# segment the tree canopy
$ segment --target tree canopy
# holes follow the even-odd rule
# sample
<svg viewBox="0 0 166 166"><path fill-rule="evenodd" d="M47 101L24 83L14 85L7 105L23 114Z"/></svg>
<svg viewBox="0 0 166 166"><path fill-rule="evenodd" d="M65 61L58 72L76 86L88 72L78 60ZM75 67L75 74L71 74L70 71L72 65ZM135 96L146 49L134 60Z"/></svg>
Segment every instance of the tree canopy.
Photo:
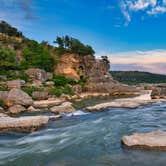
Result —
<svg viewBox="0 0 166 166"><path fill-rule="evenodd" d="M85 45L82 43L77 39L70 37L66 35L67 36L61 37L57 37L55 41L53 42L56 44L57 44L59 49L62 49L73 52L74 53L81 55L87 55L89 54L94 55L95 53L95 52L91 46L87 45Z"/></svg>
<svg viewBox="0 0 166 166"><path fill-rule="evenodd" d="M10 36L20 37L24 37L23 36L22 32L18 31L17 28L11 26L11 25L4 21L0 21L0 33L3 33Z"/></svg>

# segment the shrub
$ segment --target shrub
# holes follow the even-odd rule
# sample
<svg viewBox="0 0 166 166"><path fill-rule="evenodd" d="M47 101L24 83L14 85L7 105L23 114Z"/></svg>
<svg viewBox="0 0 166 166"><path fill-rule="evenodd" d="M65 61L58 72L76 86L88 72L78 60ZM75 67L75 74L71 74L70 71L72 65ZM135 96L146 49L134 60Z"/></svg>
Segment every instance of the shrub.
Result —
<svg viewBox="0 0 166 166"><path fill-rule="evenodd" d="M0 66L0 70L7 70L14 69L18 69L18 65L16 57L16 55L15 51L12 50L7 48L0 48L0 63L1 61Z"/></svg>
<svg viewBox="0 0 166 166"><path fill-rule="evenodd" d="M57 86L64 86L68 84L73 84L71 85L76 84L76 81L72 79L69 79L62 75L54 74L53 77L54 85Z"/></svg>
<svg viewBox="0 0 166 166"><path fill-rule="evenodd" d="M23 87L23 91L30 95L31 97L32 95L32 93L36 91L41 91L41 89L40 88L32 87Z"/></svg>

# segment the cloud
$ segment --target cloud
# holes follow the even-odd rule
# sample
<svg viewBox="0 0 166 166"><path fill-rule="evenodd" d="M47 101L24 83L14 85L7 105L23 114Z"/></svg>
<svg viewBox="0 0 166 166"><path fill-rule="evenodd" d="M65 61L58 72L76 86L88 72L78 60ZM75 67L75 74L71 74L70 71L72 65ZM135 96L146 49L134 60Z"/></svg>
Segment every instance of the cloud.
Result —
<svg viewBox="0 0 166 166"><path fill-rule="evenodd" d="M33 19L35 17L32 11L32 0L1 0L1 7L0 5L1 13L0 13L2 16L1 12L2 14L2 10L3 11L3 15L11 15L13 14L15 15L17 13L23 14L23 17L26 19ZM20 12L24 12L25 13L20 13Z"/></svg>
<svg viewBox="0 0 166 166"><path fill-rule="evenodd" d="M131 16L133 13L137 13L137 12L141 11L144 13L142 14L149 15L156 15L166 13L166 0L121 0L120 6L121 8L122 13L124 16L126 20L126 23L124 24L129 24L129 23L131 20Z"/></svg>
<svg viewBox="0 0 166 166"><path fill-rule="evenodd" d="M114 70L135 70L146 71L156 73L166 74L166 50L153 50L151 51L132 51L128 52L112 53L103 54L101 55L106 55L108 56L112 66Z"/></svg>

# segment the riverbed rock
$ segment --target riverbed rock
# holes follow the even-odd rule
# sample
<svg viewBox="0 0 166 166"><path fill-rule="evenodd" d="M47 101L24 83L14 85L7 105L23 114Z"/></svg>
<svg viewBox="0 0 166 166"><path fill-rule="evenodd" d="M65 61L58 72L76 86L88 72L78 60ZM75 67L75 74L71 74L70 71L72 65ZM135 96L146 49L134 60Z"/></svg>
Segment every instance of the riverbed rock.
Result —
<svg viewBox="0 0 166 166"><path fill-rule="evenodd" d="M114 101L104 103L98 104L94 106L90 106L85 108L85 110L90 111L99 111L109 108L135 108L141 105L143 105L148 104L154 102L151 99L150 95L151 91L147 91L143 93L146 93L139 96L131 98L125 98L113 100Z"/></svg>
<svg viewBox="0 0 166 166"><path fill-rule="evenodd" d="M13 114L18 114L22 112L26 111L26 108L20 105L16 105L9 107L8 111L9 109L8 113Z"/></svg>
<svg viewBox="0 0 166 166"><path fill-rule="evenodd" d="M28 116L17 118L13 118L8 116L4 114L4 115L0 116L0 131L13 131L28 132L32 132L37 130L42 127L48 123L49 117L47 116Z"/></svg>
<svg viewBox="0 0 166 166"><path fill-rule="evenodd" d="M49 96L48 92L40 91L36 91L32 93L33 100L34 99L39 100L43 100L48 99Z"/></svg>
<svg viewBox="0 0 166 166"><path fill-rule="evenodd" d="M63 99L57 98L50 98L47 100L43 100L35 101L33 102L33 106L36 108L47 108L59 105L63 103L65 101Z"/></svg>
<svg viewBox="0 0 166 166"><path fill-rule="evenodd" d="M165 86L161 87L163 86L157 87L156 87L152 90L151 97L153 99L166 99L166 84Z"/></svg>
<svg viewBox="0 0 166 166"><path fill-rule="evenodd" d="M76 111L74 107L73 108L72 103L68 102L65 102L59 106L55 106L50 109L51 111L52 112L58 114L66 113L70 113Z"/></svg>
<svg viewBox="0 0 166 166"><path fill-rule="evenodd" d="M29 106L27 109L28 112L41 112L43 110L35 108L33 106Z"/></svg>
<svg viewBox="0 0 166 166"><path fill-rule="evenodd" d="M25 83L25 81L23 80L17 79L19 80L15 80L7 81L7 85L8 89L18 88L19 90Z"/></svg>
<svg viewBox="0 0 166 166"><path fill-rule="evenodd" d="M6 101L7 105L10 106L17 105L15 104L26 106L32 105L33 101L31 97L26 93L20 89L17 89L15 88L11 90L10 91L8 94Z"/></svg>
<svg viewBox="0 0 166 166"><path fill-rule="evenodd" d="M122 143L125 145L130 148L136 148L151 150L165 150L166 152L166 132L162 131L152 131L154 132L146 133L136 133L130 136L123 136L122 139Z"/></svg>

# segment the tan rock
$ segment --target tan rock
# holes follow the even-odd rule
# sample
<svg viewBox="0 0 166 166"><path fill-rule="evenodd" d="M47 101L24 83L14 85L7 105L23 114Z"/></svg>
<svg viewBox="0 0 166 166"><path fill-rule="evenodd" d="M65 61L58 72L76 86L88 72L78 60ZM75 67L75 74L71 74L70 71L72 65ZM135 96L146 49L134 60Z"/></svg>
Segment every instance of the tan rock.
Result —
<svg viewBox="0 0 166 166"><path fill-rule="evenodd" d="M33 92L32 95L33 99L39 100L43 100L48 99L49 95L48 96L48 92L40 91L42 92L38 91L35 91L37 92Z"/></svg>
<svg viewBox="0 0 166 166"><path fill-rule="evenodd" d="M85 108L85 109L89 111L98 111L103 110L109 108L135 108L141 105L150 104L148 103L152 103L155 101L152 101L150 95L151 91L145 91L142 95L135 97L131 98L127 98L117 99L110 102L103 103L95 105L96 106L92 106Z"/></svg>
<svg viewBox="0 0 166 166"><path fill-rule="evenodd" d="M64 100L56 98L50 98L52 99L45 100L35 101L33 102L33 106L36 108L46 108L54 106L59 105L64 102Z"/></svg>
<svg viewBox="0 0 166 166"><path fill-rule="evenodd" d="M9 92L7 91L0 91L0 101L4 102L5 103L6 103L8 95Z"/></svg>
<svg viewBox="0 0 166 166"><path fill-rule="evenodd" d="M18 88L19 90L25 83L25 81L23 80L18 79L18 80L7 81L7 85L8 89Z"/></svg>
<svg viewBox="0 0 166 166"><path fill-rule="evenodd" d="M26 108L20 105L15 105L10 107L9 108L9 113L14 114L18 114L22 112L26 111Z"/></svg>
<svg viewBox="0 0 166 166"><path fill-rule="evenodd" d="M17 118L13 118L5 115L3 116L4 115L0 116L0 131L13 131L28 132L32 132L37 130L48 123L49 117L47 116L29 116Z"/></svg>
<svg viewBox="0 0 166 166"><path fill-rule="evenodd" d="M36 80L43 82L42 83L46 82L47 78L47 74L46 71L38 68L32 68L28 69L24 72L29 75L29 76L33 81L37 81Z"/></svg>
<svg viewBox="0 0 166 166"><path fill-rule="evenodd" d="M69 102L65 102L59 106L55 106L50 109L51 111L52 112L57 114L66 113L70 113L75 111L75 108L71 105L73 104Z"/></svg>
<svg viewBox="0 0 166 166"><path fill-rule="evenodd" d="M41 112L41 109L37 109L32 106L28 107L27 111L30 112Z"/></svg>
<svg viewBox="0 0 166 166"><path fill-rule="evenodd" d="M15 89L10 90L9 94L8 92L8 98L7 96L6 102L8 106L17 105L15 104L26 106L32 105L33 101L31 97L26 93L23 91L19 89L13 88Z"/></svg>
<svg viewBox="0 0 166 166"><path fill-rule="evenodd" d="M151 150L166 150L166 132L162 131L152 131L154 132L146 133L136 133L130 136L123 136L122 139L122 143L126 145L127 147L132 148L137 148Z"/></svg>

